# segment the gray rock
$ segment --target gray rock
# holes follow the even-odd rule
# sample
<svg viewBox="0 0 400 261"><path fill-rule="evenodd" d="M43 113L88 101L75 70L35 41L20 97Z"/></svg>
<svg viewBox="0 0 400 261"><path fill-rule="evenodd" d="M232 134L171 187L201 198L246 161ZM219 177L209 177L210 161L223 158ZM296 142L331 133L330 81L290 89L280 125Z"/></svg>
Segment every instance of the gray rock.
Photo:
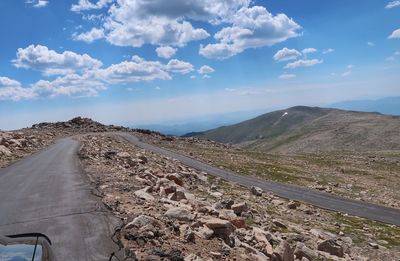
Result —
<svg viewBox="0 0 400 261"><path fill-rule="evenodd" d="M251 189L251 193L256 196L262 196L263 190L261 188L257 187L252 187Z"/></svg>
<svg viewBox="0 0 400 261"><path fill-rule="evenodd" d="M158 221L152 217L144 215L141 215L137 217L131 222L126 225L126 229L130 229L135 227L138 228L145 226L149 224L153 225L157 225L158 223Z"/></svg>
<svg viewBox="0 0 400 261"><path fill-rule="evenodd" d="M301 260L304 258L305 258L309 260L317 260L318 258L318 254L313 250L307 247L304 243L298 242L294 251L294 255L299 259Z"/></svg>
<svg viewBox="0 0 400 261"><path fill-rule="evenodd" d="M202 259L198 256L194 254L191 254L187 256L184 258L184 261L202 261Z"/></svg>
<svg viewBox="0 0 400 261"><path fill-rule="evenodd" d="M234 212L237 215L241 215L241 213L248 210L248 205L244 202L240 202L242 203L238 203L231 206L231 208Z"/></svg>
<svg viewBox="0 0 400 261"><path fill-rule="evenodd" d="M287 241L281 241L281 242L276 249L275 249L271 258L272 261L294 261L294 256L293 251Z"/></svg>
<svg viewBox="0 0 400 261"><path fill-rule="evenodd" d="M318 244L318 250L329 253L329 254L334 255L339 257L343 257L344 255L343 247L339 244L333 239L327 239L329 240L322 241L322 242Z"/></svg>
<svg viewBox="0 0 400 261"><path fill-rule="evenodd" d="M192 214L190 210L184 207L172 207L174 208L170 208L164 215L169 218L172 219L174 219L182 221L193 221L195 217L196 216Z"/></svg>

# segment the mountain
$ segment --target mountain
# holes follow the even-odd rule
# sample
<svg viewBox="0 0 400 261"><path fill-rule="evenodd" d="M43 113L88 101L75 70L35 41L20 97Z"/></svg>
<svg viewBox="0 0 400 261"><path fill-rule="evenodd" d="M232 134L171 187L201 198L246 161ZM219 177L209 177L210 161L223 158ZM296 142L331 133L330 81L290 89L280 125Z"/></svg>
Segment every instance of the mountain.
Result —
<svg viewBox="0 0 400 261"><path fill-rule="evenodd" d="M330 107L335 108L347 110L359 111L370 112L379 112L384 114L395 115L400 115L400 97L387 97L382 99L372 100L354 100L341 102L330 105Z"/></svg>
<svg viewBox="0 0 400 261"><path fill-rule="evenodd" d="M167 122L159 124L133 125L131 123L130 127L135 128L146 129L150 129L161 133L167 135L174 135L179 136L183 135L187 133L196 132L200 132L215 128L221 126L234 124L254 117L266 110L252 110L250 111L239 111L206 116L198 117L184 121L174 122Z"/></svg>
<svg viewBox="0 0 400 261"><path fill-rule="evenodd" d="M226 126L200 133L196 133L187 136L203 137L220 142L236 144L246 148L264 151L270 151L286 153L302 153L338 151L400 150L400 117L384 115L379 113L371 113L339 110L327 108L297 106L284 110L274 111L234 125Z"/></svg>

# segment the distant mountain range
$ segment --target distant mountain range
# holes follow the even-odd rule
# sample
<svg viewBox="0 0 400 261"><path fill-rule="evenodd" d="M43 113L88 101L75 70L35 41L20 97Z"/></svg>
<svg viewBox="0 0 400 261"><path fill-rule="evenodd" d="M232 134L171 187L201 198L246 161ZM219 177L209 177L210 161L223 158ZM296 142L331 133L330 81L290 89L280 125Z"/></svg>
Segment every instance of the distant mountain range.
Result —
<svg viewBox="0 0 400 261"><path fill-rule="evenodd" d="M227 113L210 116L206 116L190 120L172 123L156 124L131 125L130 127L136 128L147 129L160 132L166 135L171 135L180 136L190 132L199 132L204 131L226 125L230 125L236 123L252 118L265 112L265 110L253 110L251 111L246 111Z"/></svg>
<svg viewBox="0 0 400 261"><path fill-rule="evenodd" d="M220 142L236 144L247 148L264 151L270 151L286 153L299 153L337 151L365 151L388 150L400 150L400 117L384 115L379 113L373 113L349 111L315 107L297 106L288 109L271 112L237 124L222 127L199 133L193 133L186 135L206 138Z"/></svg>
<svg viewBox="0 0 400 261"><path fill-rule="evenodd" d="M389 97L376 100L360 100L346 101L333 104L329 105L329 107L347 110L359 111L368 112L379 112L384 114L393 115L400 115L400 97Z"/></svg>

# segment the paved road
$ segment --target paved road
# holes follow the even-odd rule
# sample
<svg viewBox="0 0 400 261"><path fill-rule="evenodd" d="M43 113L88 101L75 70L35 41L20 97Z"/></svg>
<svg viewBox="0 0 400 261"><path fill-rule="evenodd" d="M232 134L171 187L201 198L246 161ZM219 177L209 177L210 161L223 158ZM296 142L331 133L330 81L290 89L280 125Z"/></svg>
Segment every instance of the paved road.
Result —
<svg viewBox="0 0 400 261"><path fill-rule="evenodd" d="M184 156L180 154L148 144L140 140L136 137L126 133L117 133L133 144L144 149L169 157L179 160L183 164L198 170L203 171L211 175L219 177L248 187L255 186L262 188L265 191L269 191L279 196L286 198L301 201L319 207L330 210L336 211L366 218L394 225L400 226L400 209L395 209L369 203L342 198L330 194L312 190L302 187L284 184L263 180L253 177L239 175L230 171L223 170L209 165L189 157Z"/></svg>
<svg viewBox="0 0 400 261"><path fill-rule="evenodd" d="M117 225L117 221L106 213L96 197L91 194L88 180L82 173L76 153L79 147L79 142L68 138L62 140L42 151L27 158L21 160L5 169L0 170L0 235L36 232L44 233L53 241L53 249L59 260L108 260L111 253L118 249L111 239L114 229Z"/></svg>

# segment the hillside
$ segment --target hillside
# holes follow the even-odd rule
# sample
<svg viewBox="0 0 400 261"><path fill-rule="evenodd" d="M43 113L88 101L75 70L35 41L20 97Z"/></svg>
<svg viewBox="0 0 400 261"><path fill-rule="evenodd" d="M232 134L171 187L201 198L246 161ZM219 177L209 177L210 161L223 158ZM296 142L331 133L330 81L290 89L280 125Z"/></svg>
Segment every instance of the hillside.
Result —
<svg viewBox="0 0 400 261"><path fill-rule="evenodd" d="M270 151L288 153L343 151L367 151L396 150L400 149L400 117L383 115L378 113L371 113L348 111L336 109L330 109L314 107L296 106L286 110L282 110L264 114L253 119L229 126L226 126L200 133L195 133L194 136L211 139L220 142L237 144L243 147L265 151Z"/></svg>

